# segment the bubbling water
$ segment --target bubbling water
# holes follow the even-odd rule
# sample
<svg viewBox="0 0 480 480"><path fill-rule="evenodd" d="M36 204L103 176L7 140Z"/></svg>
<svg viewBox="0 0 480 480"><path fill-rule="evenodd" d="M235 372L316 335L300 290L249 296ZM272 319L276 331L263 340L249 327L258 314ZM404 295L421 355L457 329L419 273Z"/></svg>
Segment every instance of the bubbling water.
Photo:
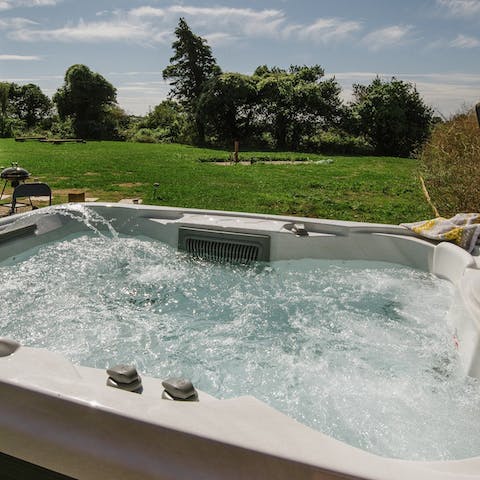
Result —
<svg viewBox="0 0 480 480"><path fill-rule="evenodd" d="M47 348L62 353L74 363L101 368L120 363L134 363L142 373L157 377L186 376L200 389L224 399L249 393L303 423L347 443L380 455L416 460L441 460L466 457L480 454L480 384L462 374L445 317L454 295L450 284L426 273L392 264L366 262L309 260L282 261L250 267L199 262L157 241L136 237L101 236L90 234L45 245L0 264L0 280L5 298L16 299L0 312L0 335L13 338L25 345Z"/></svg>

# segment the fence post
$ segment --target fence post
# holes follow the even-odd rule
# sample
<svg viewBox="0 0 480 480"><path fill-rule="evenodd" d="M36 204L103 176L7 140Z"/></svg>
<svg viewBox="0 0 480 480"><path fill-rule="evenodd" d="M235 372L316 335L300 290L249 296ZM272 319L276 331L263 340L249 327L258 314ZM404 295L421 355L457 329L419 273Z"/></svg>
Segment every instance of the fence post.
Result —
<svg viewBox="0 0 480 480"><path fill-rule="evenodd" d="M238 158L239 150L239 142L240 141L236 140L234 142L234 162L237 163L239 162L239 156Z"/></svg>

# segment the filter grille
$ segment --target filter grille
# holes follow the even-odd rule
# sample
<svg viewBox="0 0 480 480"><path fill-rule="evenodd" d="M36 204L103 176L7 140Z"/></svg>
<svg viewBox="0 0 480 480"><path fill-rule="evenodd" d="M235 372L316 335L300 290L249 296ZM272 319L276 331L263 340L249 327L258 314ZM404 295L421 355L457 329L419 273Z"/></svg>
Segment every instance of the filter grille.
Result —
<svg viewBox="0 0 480 480"><path fill-rule="evenodd" d="M262 235L256 235L231 232L224 232L209 230L183 227L179 229L179 242L178 246L179 250L185 251L196 257L211 261L222 262L247 264L258 261L269 261L270 237Z"/></svg>

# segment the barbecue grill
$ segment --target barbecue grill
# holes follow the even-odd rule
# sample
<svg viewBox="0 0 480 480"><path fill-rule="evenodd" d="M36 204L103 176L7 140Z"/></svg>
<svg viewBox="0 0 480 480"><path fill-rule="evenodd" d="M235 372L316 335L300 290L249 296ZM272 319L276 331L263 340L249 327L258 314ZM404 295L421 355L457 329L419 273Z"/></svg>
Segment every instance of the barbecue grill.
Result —
<svg viewBox="0 0 480 480"><path fill-rule="evenodd" d="M0 178L5 181L1 192L0 199L2 199L7 183L11 182L12 189L16 187L22 182L23 182L30 177L30 173L25 169L18 166L18 163L12 162L12 166L7 168L3 169L0 174Z"/></svg>

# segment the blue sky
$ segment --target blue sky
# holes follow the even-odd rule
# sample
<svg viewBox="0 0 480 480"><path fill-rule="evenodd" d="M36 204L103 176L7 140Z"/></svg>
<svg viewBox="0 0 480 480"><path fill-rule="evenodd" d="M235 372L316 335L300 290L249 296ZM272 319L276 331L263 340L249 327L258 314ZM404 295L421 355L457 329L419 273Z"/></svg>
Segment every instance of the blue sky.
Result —
<svg viewBox="0 0 480 480"><path fill-rule="evenodd" d="M117 88L119 104L129 113L142 114L165 98L169 88L160 75L172 54L173 31L180 16L184 16L194 32L207 39L222 70L250 73L259 65L287 67L291 64L321 64L328 76L335 76L343 88L343 98L350 99L352 83L369 83L376 74L390 78L393 74L398 78L413 82L428 104L445 116L480 100L480 0L276 0L245 1L231 0L129 0L0 0L0 81L14 81L21 84L31 82L38 84L50 96L62 84L65 71L72 64L83 63L103 75Z"/></svg>

